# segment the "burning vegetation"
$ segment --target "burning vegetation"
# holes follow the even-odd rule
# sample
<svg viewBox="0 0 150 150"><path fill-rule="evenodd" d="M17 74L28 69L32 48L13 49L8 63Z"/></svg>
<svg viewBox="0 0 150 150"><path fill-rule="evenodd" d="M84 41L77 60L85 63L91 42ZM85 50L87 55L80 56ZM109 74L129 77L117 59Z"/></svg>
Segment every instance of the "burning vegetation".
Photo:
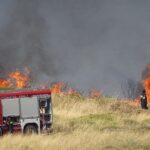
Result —
<svg viewBox="0 0 150 150"><path fill-rule="evenodd" d="M31 83L30 83L31 81L30 76L30 72L29 68L26 67L21 71L17 69L14 71L10 72L6 78L0 78L0 88L8 88L21 89L30 87ZM68 86L68 85L63 82L58 82L51 85L50 88L53 94L56 94L62 96L68 95L71 96L81 96L82 94L81 92L73 88ZM146 91L148 102L149 104L150 102L150 63L145 69L143 72L142 76L143 82L143 87ZM101 91L95 88L93 88L88 92L88 96L92 98L98 98L102 96L103 96ZM138 97L133 101L139 104L140 98ZM140 96L140 93L139 94Z"/></svg>
<svg viewBox="0 0 150 150"><path fill-rule="evenodd" d="M143 77L144 75L143 79L144 78L143 82L144 88L145 88L147 97L148 103L150 103L150 64L148 65L147 66L144 72L144 73Z"/></svg>
<svg viewBox="0 0 150 150"><path fill-rule="evenodd" d="M24 68L24 70L22 72L18 70L14 71L9 73L8 77L5 79L0 79L0 87L3 88L11 88L20 89L24 88L29 87L30 78L29 75L30 72L28 68Z"/></svg>
<svg viewBox="0 0 150 150"><path fill-rule="evenodd" d="M82 94L82 92L80 92L77 90L71 87L68 87L67 84L66 84L63 82L59 82L54 84L53 84L51 88L52 93L55 94L62 96L66 96L64 95L71 96L81 96ZM95 88L92 88L89 92L88 96L92 98L98 98L102 96L102 95L101 91Z"/></svg>
<svg viewBox="0 0 150 150"><path fill-rule="evenodd" d="M9 73L7 78L3 79L5 78L0 78L0 88L8 88L21 89L30 87L31 82L30 77L30 71L27 67L22 70L24 71L21 71L17 69L14 71ZM80 96L83 94L77 90L73 88L68 86L68 85L63 82L58 82L53 84L52 83L50 90L51 88L52 93L55 94L62 96L67 96L65 95L72 96ZM89 91L89 97L93 98L97 97L101 97L102 95L100 91L95 88L94 88ZM44 86L42 85L42 87L46 87Z"/></svg>

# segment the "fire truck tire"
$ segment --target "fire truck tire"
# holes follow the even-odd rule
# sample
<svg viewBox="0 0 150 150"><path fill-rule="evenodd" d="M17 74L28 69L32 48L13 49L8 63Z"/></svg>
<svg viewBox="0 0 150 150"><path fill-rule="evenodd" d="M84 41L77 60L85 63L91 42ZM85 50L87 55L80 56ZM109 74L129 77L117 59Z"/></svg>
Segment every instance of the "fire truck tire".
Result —
<svg viewBox="0 0 150 150"><path fill-rule="evenodd" d="M38 130L36 126L34 125L30 125L32 124L28 125L25 127L24 134L38 134Z"/></svg>
<svg viewBox="0 0 150 150"><path fill-rule="evenodd" d="M0 130L0 136L3 136L3 131L1 127Z"/></svg>

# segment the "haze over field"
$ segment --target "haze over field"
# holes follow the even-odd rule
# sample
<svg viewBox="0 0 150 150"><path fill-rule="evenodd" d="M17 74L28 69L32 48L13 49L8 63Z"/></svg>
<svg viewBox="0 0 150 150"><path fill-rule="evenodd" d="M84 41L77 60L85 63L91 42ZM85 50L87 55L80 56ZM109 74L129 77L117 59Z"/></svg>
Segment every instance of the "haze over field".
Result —
<svg viewBox="0 0 150 150"><path fill-rule="evenodd" d="M25 64L31 68L32 75L36 81L65 81L80 89L88 89L94 87L101 89L105 93L111 95L122 95L121 87L121 83L129 78L133 78L135 80L140 80L142 71L150 61L150 21L149 17L150 11L150 1L146 0L81 0L12 0L1 0L0 3L0 76L3 76L16 68L22 68Z"/></svg>

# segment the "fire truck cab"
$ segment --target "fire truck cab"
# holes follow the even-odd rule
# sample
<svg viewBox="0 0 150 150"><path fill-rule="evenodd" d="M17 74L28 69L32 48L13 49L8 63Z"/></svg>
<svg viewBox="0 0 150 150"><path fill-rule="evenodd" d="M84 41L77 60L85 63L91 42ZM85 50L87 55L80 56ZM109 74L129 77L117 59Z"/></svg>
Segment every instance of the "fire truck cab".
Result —
<svg viewBox="0 0 150 150"><path fill-rule="evenodd" d="M53 120L53 114L52 107L51 94L50 90L37 90L35 91L13 92L0 94L0 135L2 135L9 132L12 133L21 132L26 134L29 133L40 133L40 132L49 130L51 128Z"/></svg>

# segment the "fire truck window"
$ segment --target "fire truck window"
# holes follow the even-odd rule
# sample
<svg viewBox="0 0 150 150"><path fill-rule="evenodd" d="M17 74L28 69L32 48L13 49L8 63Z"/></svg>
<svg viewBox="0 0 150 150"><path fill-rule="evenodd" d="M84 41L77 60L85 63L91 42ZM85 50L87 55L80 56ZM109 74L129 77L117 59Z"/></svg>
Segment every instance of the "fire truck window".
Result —
<svg viewBox="0 0 150 150"><path fill-rule="evenodd" d="M50 105L50 98L41 98L39 102L40 107L39 105L40 109L40 113L49 113Z"/></svg>
<svg viewBox="0 0 150 150"><path fill-rule="evenodd" d="M49 113L50 111L50 98L47 98L46 103L47 103L47 107L45 109L46 113Z"/></svg>

